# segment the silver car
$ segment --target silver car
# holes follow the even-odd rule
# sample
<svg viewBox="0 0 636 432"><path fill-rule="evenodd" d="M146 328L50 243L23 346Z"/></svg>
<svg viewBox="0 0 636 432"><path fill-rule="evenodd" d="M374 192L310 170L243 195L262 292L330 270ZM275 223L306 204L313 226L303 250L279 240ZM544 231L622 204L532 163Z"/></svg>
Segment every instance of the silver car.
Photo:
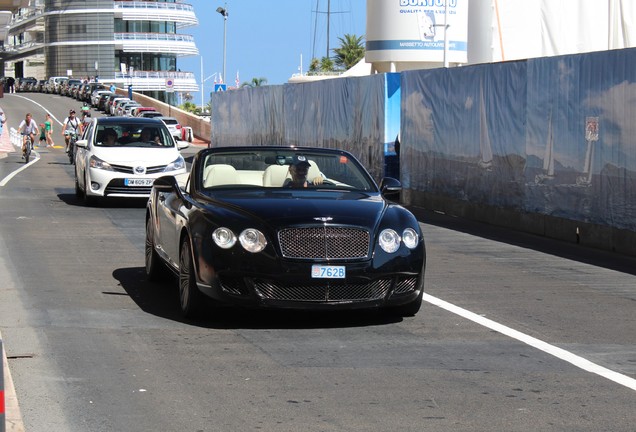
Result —
<svg viewBox="0 0 636 432"><path fill-rule="evenodd" d="M182 140L182 128L179 122L176 118L172 117L156 117L164 122L168 128L173 137L177 140Z"/></svg>

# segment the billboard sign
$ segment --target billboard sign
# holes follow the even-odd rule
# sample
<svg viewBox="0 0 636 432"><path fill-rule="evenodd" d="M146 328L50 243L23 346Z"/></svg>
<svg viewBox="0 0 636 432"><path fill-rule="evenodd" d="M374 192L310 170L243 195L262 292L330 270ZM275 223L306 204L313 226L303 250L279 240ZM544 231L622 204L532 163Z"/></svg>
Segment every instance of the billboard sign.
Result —
<svg viewBox="0 0 636 432"><path fill-rule="evenodd" d="M448 61L454 63L467 63L468 15L468 0L367 0L367 23L366 62L444 62L445 38L448 45Z"/></svg>

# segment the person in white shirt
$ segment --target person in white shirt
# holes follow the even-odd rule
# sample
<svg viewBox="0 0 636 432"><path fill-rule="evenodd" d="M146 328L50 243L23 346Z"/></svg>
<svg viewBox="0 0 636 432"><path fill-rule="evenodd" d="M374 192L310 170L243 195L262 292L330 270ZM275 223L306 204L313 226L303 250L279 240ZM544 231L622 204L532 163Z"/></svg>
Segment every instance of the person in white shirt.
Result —
<svg viewBox="0 0 636 432"><path fill-rule="evenodd" d="M75 115L75 110L70 110L68 118L65 118L62 124L62 134L64 137L66 145L66 152L70 151L69 150L70 134L72 132L79 136L80 132L80 123L79 119Z"/></svg>
<svg viewBox="0 0 636 432"><path fill-rule="evenodd" d="M19 125L18 130L21 134L23 139L22 148L23 158L26 150L26 146L27 136L30 136L31 140L31 147L35 141L35 134L40 132L36 122L32 118L31 113L27 113L24 120L23 119Z"/></svg>

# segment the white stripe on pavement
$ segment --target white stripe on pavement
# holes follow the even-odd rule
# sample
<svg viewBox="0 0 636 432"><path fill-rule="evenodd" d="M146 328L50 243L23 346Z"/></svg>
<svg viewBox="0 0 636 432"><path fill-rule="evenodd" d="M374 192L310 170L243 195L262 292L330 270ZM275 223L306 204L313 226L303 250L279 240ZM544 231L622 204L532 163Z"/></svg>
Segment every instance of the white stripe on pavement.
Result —
<svg viewBox="0 0 636 432"><path fill-rule="evenodd" d="M636 391L636 380L630 377L611 370L596 364L588 360L563 349L557 347L508 327L440 299L425 293L423 299L427 302L467 319L505 335L552 355L586 371L593 373Z"/></svg>

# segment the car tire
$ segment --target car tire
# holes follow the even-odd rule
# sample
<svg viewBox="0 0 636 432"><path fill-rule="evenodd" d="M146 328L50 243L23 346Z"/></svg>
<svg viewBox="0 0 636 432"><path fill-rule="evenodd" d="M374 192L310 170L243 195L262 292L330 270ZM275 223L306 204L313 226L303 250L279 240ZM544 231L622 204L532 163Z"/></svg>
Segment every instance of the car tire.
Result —
<svg viewBox="0 0 636 432"><path fill-rule="evenodd" d="M93 206L95 202L95 198L89 195L88 194L88 179L85 178L85 182L84 186L83 197L84 204L87 206Z"/></svg>
<svg viewBox="0 0 636 432"><path fill-rule="evenodd" d="M179 257L179 291L180 305L183 316L187 318L195 318L199 316L201 312L202 305L204 301L203 295L199 290L197 286L194 265L192 258L192 251L189 238L186 238L181 245Z"/></svg>
<svg viewBox="0 0 636 432"><path fill-rule="evenodd" d="M82 198L83 196L83 192L80 187L77 173L77 170L75 170L75 194L77 198Z"/></svg>
<svg viewBox="0 0 636 432"><path fill-rule="evenodd" d="M389 308L389 312L391 315L403 317L411 317L415 315L420 309L422 304L423 298L423 288L420 293L416 299L406 304Z"/></svg>
<svg viewBox="0 0 636 432"><path fill-rule="evenodd" d="M164 266L154 247L154 236L151 221L149 217L146 223L145 252L145 270L147 279L154 282L162 280L164 273Z"/></svg>

